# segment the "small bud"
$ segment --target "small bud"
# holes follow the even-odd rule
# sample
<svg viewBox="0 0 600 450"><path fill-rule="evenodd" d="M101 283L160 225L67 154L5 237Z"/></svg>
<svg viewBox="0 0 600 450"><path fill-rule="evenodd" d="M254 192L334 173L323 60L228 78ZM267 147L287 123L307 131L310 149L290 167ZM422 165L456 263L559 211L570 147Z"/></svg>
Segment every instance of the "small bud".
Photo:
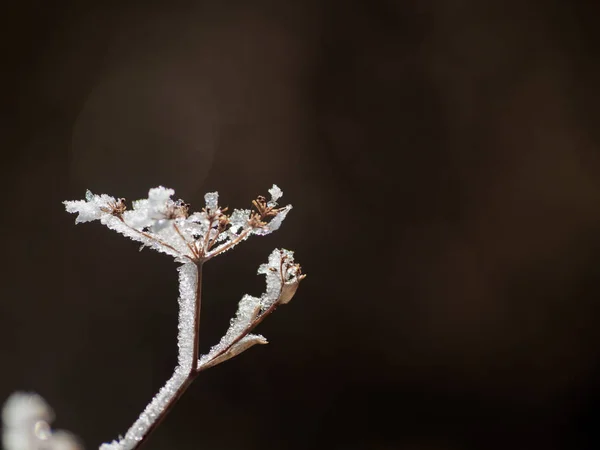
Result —
<svg viewBox="0 0 600 450"><path fill-rule="evenodd" d="M299 276L292 282L283 284L280 297L279 298L279 304L285 304L289 303L295 294L301 281L307 276L303 274Z"/></svg>

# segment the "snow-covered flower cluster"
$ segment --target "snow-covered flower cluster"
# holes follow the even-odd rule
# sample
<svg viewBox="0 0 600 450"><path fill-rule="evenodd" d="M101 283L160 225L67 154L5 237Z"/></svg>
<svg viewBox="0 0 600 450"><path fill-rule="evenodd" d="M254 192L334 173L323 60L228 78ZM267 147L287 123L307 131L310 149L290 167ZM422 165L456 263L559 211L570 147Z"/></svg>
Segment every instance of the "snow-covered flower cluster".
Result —
<svg viewBox="0 0 600 450"><path fill-rule="evenodd" d="M252 202L256 211L245 209L236 209L229 215L226 208L219 207L219 197L217 191L205 194L205 206L200 212L189 213L189 205L181 200L173 200L174 190L160 186L149 190L148 198L133 202L131 210L127 209L124 199L117 199L106 194L96 195L88 191L85 200L71 201L64 201L67 212L77 213L76 224L97 220L108 227L134 240L142 243L142 247L148 247L175 257L178 262L195 261L205 261L233 247L253 234L266 235L278 229L292 207L288 205L279 209L277 201L282 197L282 191L274 184L269 191L271 195L270 201L260 196Z"/></svg>
<svg viewBox="0 0 600 450"><path fill-rule="evenodd" d="M17 392L9 397L5 404L2 412L3 428L2 442L5 450L81 450L80 446L76 439L69 433L61 430L55 432L49 427L54 418L53 411L41 396L36 394Z"/></svg>

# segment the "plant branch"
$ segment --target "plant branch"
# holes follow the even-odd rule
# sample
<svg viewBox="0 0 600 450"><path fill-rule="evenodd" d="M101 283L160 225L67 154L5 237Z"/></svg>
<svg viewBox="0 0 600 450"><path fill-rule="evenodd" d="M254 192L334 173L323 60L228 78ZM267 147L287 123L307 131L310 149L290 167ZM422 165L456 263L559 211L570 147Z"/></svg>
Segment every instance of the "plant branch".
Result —
<svg viewBox="0 0 600 450"><path fill-rule="evenodd" d="M187 255L180 254L181 252L172 246L164 242L156 237L149 234L145 232L138 230L126 223L122 216L118 216L118 219L126 226L131 230L140 235L148 239L150 239L163 246L177 253L193 262L195 260Z"/></svg>
<svg viewBox="0 0 600 450"><path fill-rule="evenodd" d="M208 228L204 237L201 253L200 253L203 258L208 252L208 245L210 238L210 231L211 233L214 218L211 215L209 218L209 223Z"/></svg>
<svg viewBox="0 0 600 450"><path fill-rule="evenodd" d="M152 433L165 418L199 373L196 369L198 357L198 339L200 320L202 272L202 262L185 263L179 270L179 279L180 303L178 343L178 365L170 378L148 405L139 417L128 430L124 438L110 444L103 444L99 449L104 450L135 450L141 447Z"/></svg>
<svg viewBox="0 0 600 450"><path fill-rule="evenodd" d="M183 235L175 222L173 222L173 226L178 235L179 235L186 245L194 257L198 258L198 255L195 250L193 246L187 240Z"/></svg>
<svg viewBox="0 0 600 450"><path fill-rule="evenodd" d="M200 319L202 292L202 271L203 261L199 261L196 265L197 271L197 277L194 302L193 344L192 357L192 366L188 374L180 383L172 395L167 401L167 403L160 413L156 417L142 438L131 450L138 449L142 446L153 431L161 424L177 402L183 395L188 388L199 374L198 366L199 344Z"/></svg>
<svg viewBox="0 0 600 450"><path fill-rule="evenodd" d="M251 333L253 329L257 327L262 321L276 309L280 302L276 302L261 314L256 317L253 322L249 325L228 345L224 348L218 352L202 365L198 365L197 369L198 373L213 367L218 364L210 364L214 361L231 350L235 344Z"/></svg>
<svg viewBox="0 0 600 450"><path fill-rule="evenodd" d="M248 228L241 233L234 239L230 241L225 245L214 252L206 256L205 261L209 260L218 255L222 253L241 242L253 229Z"/></svg>
<svg viewBox="0 0 600 450"><path fill-rule="evenodd" d="M178 385L178 387L174 393L169 399L161 413L156 416L154 420L147 429L144 435L131 447L123 447L129 450L136 450L142 448L150 436L163 422L168 414L173 408L177 402L183 395L187 389L192 383L199 373L191 370L186 378Z"/></svg>

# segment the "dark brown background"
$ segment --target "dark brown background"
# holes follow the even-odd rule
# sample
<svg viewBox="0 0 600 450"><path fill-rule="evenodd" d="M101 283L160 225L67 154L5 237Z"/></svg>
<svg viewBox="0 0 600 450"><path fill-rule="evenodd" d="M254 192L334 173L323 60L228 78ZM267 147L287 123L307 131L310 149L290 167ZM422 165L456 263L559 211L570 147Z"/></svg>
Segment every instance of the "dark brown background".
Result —
<svg viewBox="0 0 600 450"><path fill-rule="evenodd" d="M219 190L224 203L239 208L277 182L295 208L278 234L253 240L206 266L202 340L205 349L220 337L243 292L258 294L264 285L254 271L276 245L294 249L309 276L291 305L280 310L259 329L272 341L200 377L148 444L148 449L361 449L446 450L469 449L599 449L600 374L598 321L600 285L600 174L598 8L592 1L385 1L381 0L148 2L144 4L41 0L4 5L1 14L0 124L3 264L0 288L0 399L16 389L37 390L56 408L57 426L77 432L90 450L124 432L172 372L176 359L176 270L170 258L145 250L94 223L75 227L59 202L83 197L86 188L132 199L145 196L149 187L162 184L176 189L177 195L199 208L205 191Z"/></svg>

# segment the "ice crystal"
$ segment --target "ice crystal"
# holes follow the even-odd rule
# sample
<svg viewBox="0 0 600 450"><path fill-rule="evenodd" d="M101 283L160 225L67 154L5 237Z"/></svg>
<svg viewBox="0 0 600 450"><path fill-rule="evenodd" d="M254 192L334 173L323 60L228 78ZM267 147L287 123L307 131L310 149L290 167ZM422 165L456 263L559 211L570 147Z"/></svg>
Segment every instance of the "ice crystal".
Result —
<svg viewBox="0 0 600 450"><path fill-rule="evenodd" d="M279 229L283 221L286 217L288 213L293 207L289 205L281 209L263 229L258 229L257 234L261 235L265 235L273 232Z"/></svg>
<svg viewBox="0 0 600 450"><path fill-rule="evenodd" d="M189 372L178 366L173 375L159 391L158 393L147 406L122 439L101 445L99 450L130 450L136 447L143 438L157 418L166 408L175 396L178 391L187 379Z"/></svg>
<svg viewBox="0 0 600 450"><path fill-rule="evenodd" d="M218 207L218 192L213 192L209 193L206 193L204 199L205 197L206 208L208 212L213 213L217 211Z"/></svg>
<svg viewBox="0 0 600 450"><path fill-rule="evenodd" d="M179 327L178 339L179 355L178 360L179 366L187 370L191 369L193 359L194 333L195 311L194 309L198 282L197 275L198 273L196 265L192 263L188 263L179 267L179 289L180 293L179 302L179 318L178 329Z"/></svg>
<svg viewBox="0 0 600 450"><path fill-rule="evenodd" d="M269 202L269 206L275 206L277 205L277 201L282 197L283 193L282 191L277 185L273 184L272 188L268 190L268 191L271 196L271 201Z"/></svg>
<svg viewBox="0 0 600 450"><path fill-rule="evenodd" d="M238 309L235 317L231 319L229 328L219 344L211 349L211 353L217 352L221 349L228 347L238 336L243 335L245 331L249 328L252 322L257 316L261 308L260 299L249 295L244 295L238 305Z"/></svg>
<svg viewBox="0 0 600 450"><path fill-rule="evenodd" d="M138 230L146 228L150 228L155 232L167 226L169 222L168 210L175 206L175 202L170 198L175 194L173 190L160 186L149 190L148 198L139 200L133 202L133 210L125 211L123 215L124 219L129 225Z"/></svg>
<svg viewBox="0 0 600 450"><path fill-rule="evenodd" d="M230 220L231 227L230 225L229 231L232 235L237 236L242 229L246 228L250 217L251 211L247 209L242 210L236 209L231 213Z"/></svg>
<svg viewBox="0 0 600 450"><path fill-rule="evenodd" d="M115 199L105 194L99 195L94 195L88 190L86 193L86 200L72 201L66 201L64 202L67 212L74 213L79 213L76 219L76 223L83 223L100 219L110 207L109 205L116 203Z"/></svg>
<svg viewBox="0 0 600 450"><path fill-rule="evenodd" d="M144 247L151 248L155 250L173 256L178 262L185 262L186 258L191 258L192 254L189 248L186 247L184 243L179 240L174 239L174 231L168 230L163 228L159 233L143 232L137 230L117 217L109 215L104 215L101 219L101 223L111 229L135 241L142 243Z"/></svg>

